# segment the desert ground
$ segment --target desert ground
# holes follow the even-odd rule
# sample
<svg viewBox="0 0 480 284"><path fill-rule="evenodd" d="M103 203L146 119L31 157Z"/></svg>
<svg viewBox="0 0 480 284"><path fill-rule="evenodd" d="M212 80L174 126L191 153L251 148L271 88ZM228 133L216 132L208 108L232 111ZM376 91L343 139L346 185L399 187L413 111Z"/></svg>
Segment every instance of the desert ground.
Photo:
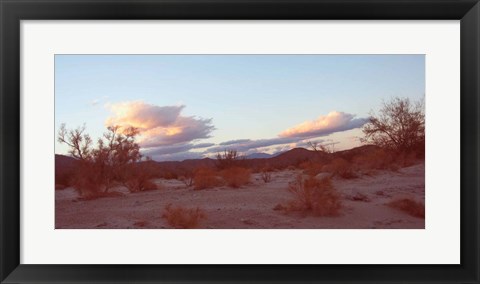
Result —
<svg viewBox="0 0 480 284"><path fill-rule="evenodd" d="M338 216L315 216L298 212L286 212L278 209L278 205L285 204L294 198L287 185L298 175L302 174L301 170L285 170L272 172L271 182L265 184L258 173L252 175L249 184L236 188L224 186L201 190L196 190L175 179L154 179L160 189L146 192L130 193L123 187L114 188L114 191L120 192L119 196L87 200L81 199L72 187L55 191L56 229L168 229L172 228L163 216L167 205L201 209L205 216L200 222L198 228L203 229L365 229L424 229L426 219L412 216L405 212L387 205L391 201L406 198L425 203L425 178L424 162L412 166L401 168L395 171L375 170L352 179L332 178L332 183L340 195L342 206Z"/></svg>

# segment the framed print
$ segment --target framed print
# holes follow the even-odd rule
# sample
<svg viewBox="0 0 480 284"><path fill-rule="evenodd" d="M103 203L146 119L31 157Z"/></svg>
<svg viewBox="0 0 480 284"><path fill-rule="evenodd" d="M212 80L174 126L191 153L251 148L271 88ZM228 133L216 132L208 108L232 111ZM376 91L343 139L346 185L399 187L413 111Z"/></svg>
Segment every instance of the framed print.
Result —
<svg viewBox="0 0 480 284"><path fill-rule="evenodd" d="M423 282L479 283L478 216L479 8L477 1L213 1L1 1L1 6L1 155L1 283L80 282L237 283L286 282L290 283Z"/></svg>

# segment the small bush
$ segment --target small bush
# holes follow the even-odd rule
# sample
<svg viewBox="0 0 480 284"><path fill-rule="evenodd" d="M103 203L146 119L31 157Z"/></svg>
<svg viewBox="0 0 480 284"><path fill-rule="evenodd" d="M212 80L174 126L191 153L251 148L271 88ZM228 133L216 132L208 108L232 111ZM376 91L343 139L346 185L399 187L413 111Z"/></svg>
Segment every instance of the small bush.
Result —
<svg viewBox="0 0 480 284"><path fill-rule="evenodd" d="M87 200L96 198L101 196L106 191L105 186L104 177L100 168L99 165L93 162L85 161L80 161L73 177L72 178L72 184L75 189L79 194Z"/></svg>
<svg viewBox="0 0 480 284"><path fill-rule="evenodd" d="M189 229L198 228L199 224L202 219L206 219L206 214L200 209L198 207L194 209L189 209L181 207L174 207L169 203L165 208L162 218L166 219L169 225L174 228L183 229Z"/></svg>
<svg viewBox="0 0 480 284"><path fill-rule="evenodd" d="M317 216L334 216L338 215L342 206L340 196L335 189L331 182L330 178L319 180L313 177L309 177L305 179L299 174L294 181L289 184L289 191L294 194L295 198L287 207L287 211L296 211L309 212Z"/></svg>
<svg viewBox="0 0 480 284"><path fill-rule="evenodd" d="M402 198L404 199L398 199L391 202L387 204L389 207L397 209L402 211L414 217L423 218L425 218L425 207L423 203L415 201L411 199L407 198Z"/></svg>
<svg viewBox="0 0 480 284"><path fill-rule="evenodd" d="M249 183L250 181L251 174L250 170L244 168L238 167L233 167L222 171L221 174L227 185L234 188L237 188Z"/></svg>
<svg viewBox="0 0 480 284"><path fill-rule="evenodd" d="M137 165L136 167L132 167L128 174L125 174L125 180L123 183L126 188L131 192L137 192L155 190L159 189L160 187L152 181L153 175L149 167Z"/></svg>
<svg viewBox="0 0 480 284"><path fill-rule="evenodd" d="M345 179L350 179L355 178L358 176L353 172L352 165L352 164L346 160L342 158L336 158L329 164L323 167L323 170Z"/></svg>
<svg viewBox="0 0 480 284"><path fill-rule="evenodd" d="M224 153L217 153L217 158L216 165L219 170L222 170L227 169L233 167L238 167L240 163L244 162L244 157L241 157L237 151L235 150L225 150Z"/></svg>
<svg viewBox="0 0 480 284"><path fill-rule="evenodd" d="M304 173L311 176L315 176L320 173L322 172L323 166L322 164L315 162L309 161L307 161L300 164L300 168L302 168Z"/></svg>
<svg viewBox="0 0 480 284"><path fill-rule="evenodd" d="M271 180L271 171L267 169L263 169L261 173L261 177L264 182L265 183L269 183Z"/></svg>
<svg viewBox="0 0 480 284"><path fill-rule="evenodd" d="M198 170L197 170L194 177L193 181L195 190L200 190L204 189L211 188L221 185L221 183L218 178L216 173L213 169L209 168L202 168Z"/></svg>
<svg viewBox="0 0 480 284"><path fill-rule="evenodd" d="M356 164L359 168L364 169L375 169L382 170L393 169L394 164L395 162L395 158L392 152L383 149L379 149L374 151L367 153L362 154L354 158Z"/></svg>
<svg viewBox="0 0 480 284"><path fill-rule="evenodd" d="M399 165L403 167L406 167L414 165L417 160L417 153L413 152L400 152L395 157L398 164Z"/></svg>
<svg viewBox="0 0 480 284"><path fill-rule="evenodd" d="M192 175L184 175L186 176L181 176L180 175L179 180L184 183L186 187L190 187L194 185L194 176Z"/></svg>

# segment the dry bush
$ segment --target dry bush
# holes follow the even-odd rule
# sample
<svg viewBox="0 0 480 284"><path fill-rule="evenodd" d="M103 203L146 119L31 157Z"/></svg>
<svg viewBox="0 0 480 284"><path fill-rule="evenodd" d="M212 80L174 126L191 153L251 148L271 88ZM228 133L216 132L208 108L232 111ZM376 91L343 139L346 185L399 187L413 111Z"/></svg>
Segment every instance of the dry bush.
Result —
<svg viewBox="0 0 480 284"><path fill-rule="evenodd" d="M399 165L402 167L406 167L414 165L417 161L417 156L418 154L414 152L401 152L396 155L395 159L398 165Z"/></svg>
<svg viewBox="0 0 480 284"><path fill-rule="evenodd" d="M227 169L233 167L237 167L244 161L245 157L240 156L238 152L235 150L225 150L224 153L217 153L217 157L216 165L219 170L222 170Z"/></svg>
<svg viewBox="0 0 480 284"><path fill-rule="evenodd" d="M94 199L95 197L99 197L106 191L104 183L104 177L101 172L99 168L98 164L92 162L84 161L78 162L78 166L72 179L72 185L79 194L79 195L88 199Z"/></svg>
<svg viewBox="0 0 480 284"><path fill-rule="evenodd" d="M130 192L133 193L137 192L150 191L154 190L161 189L161 186L158 185L151 180L147 179L143 179L135 178L137 179L132 179L126 182L125 185Z"/></svg>
<svg viewBox="0 0 480 284"><path fill-rule="evenodd" d="M267 167L266 167L261 170L261 178L264 182L265 183L269 183L271 181L272 177L271 169Z"/></svg>
<svg viewBox="0 0 480 284"><path fill-rule="evenodd" d="M194 174L190 175L181 176L177 179L184 183L186 187L190 187L194 185L194 177L193 175Z"/></svg>
<svg viewBox="0 0 480 284"><path fill-rule="evenodd" d="M340 197L333 185L330 178L319 180L313 177L304 178L299 174L294 181L289 184L289 191L294 194L295 199L286 207L286 211L296 211L309 212L317 216L334 216L338 215L342 206Z"/></svg>
<svg viewBox="0 0 480 284"><path fill-rule="evenodd" d="M323 167L323 171L329 172L336 176L338 176L345 179L350 179L355 178L358 176L354 173L352 165L353 164L342 158L336 158L327 165Z"/></svg>
<svg viewBox="0 0 480 284"><path fill-rule="evenodd" d="M91 138L85 131L85 126L69 131L63 123L58 131L58 141L68 146L70 155L77 160L78 165L75 169L73 176L72 184L75 189L80 192L81 196L87 198L101 197L107 194L110 188L118 184L122 184L127 185L131 191L139 191L153 187L148 182L150 178L148 169L138 169L142 157L139 145L135 142L135 138L139 133L137 129L131 127L123 128L119 126L109 126L103 137L98 139L95 147Z"/></svg>
<svg viewBox="0 0 480 284"><path fill-rule="evenodd" d="M241 187L241 186L249 183L250 181L251 173L249 169L238 167L233 167L224 170L220 173L228 186L235 188Z"/></svg>
<svg viewBox="0 0 480 284"><path fill-rule="evenodd" d="M378 149L371 152L358 155L354 159L357 166L361 169L377 169L381 170L394 169L395 167L394 162L395 164L395 158L392 152L384 149Z"/></svg>
<svg viewBox="0 0 480 284"><path fill-rule="evenodd" d="M318 174L322 172L323 166L323 165L317 162L309 161L307 161L300 164L300 168L303 169L303 172L308 175L312 176L316 176Z"/></svg>
<svg viewBox="0 0 480 284"><path fill-rule="evenodd" d="M424 101L411 102L408 98L394 98L389 101L384 103L378 114L372 113L368 122L364 125L362 130L365 136L361 141L399 152L415 152L420 155L424 155L425 145L425 118Z"/></svg>
<svg viewBox="0 0 480 284"><path fill-rule="evenodd" d="M213 169L209 168L201 168L196 171L196 172L193 179L194 187L195 190L199 190L216 187L221 185L221 182L217 176L217 174Z"/></svg>
<svg viewBox="0 0 480 284"><path fill-rule="evenodd" d="M143 163L142 164L130 165L129 170L122 174L123 185L131 192L136 192L149 191L154 190L161 189L161 187L152 181L155 176L154 170L149 164Z"/></svg>
<svg viewBox="0 0 480 284"><path fill-rule="evenodd" d="M409 198L401 198L403 199L399 199L392 201L386 205L390 206L389 207L397 209L403 211L412 216L420 218L425 218L425 207L423 203L415 201Z"/></svg>
<svg viewBox="0 0 480 284"><path fill-rule="evenodd" d="M189 209L178 206L179 207L174 207L169 203L165 208L162 218L165 218L170 226L174 228L183 229L187 229L198 228L199 224L202 219L206 219L206 215L202 209L198 208L193 209Z"/></svg>

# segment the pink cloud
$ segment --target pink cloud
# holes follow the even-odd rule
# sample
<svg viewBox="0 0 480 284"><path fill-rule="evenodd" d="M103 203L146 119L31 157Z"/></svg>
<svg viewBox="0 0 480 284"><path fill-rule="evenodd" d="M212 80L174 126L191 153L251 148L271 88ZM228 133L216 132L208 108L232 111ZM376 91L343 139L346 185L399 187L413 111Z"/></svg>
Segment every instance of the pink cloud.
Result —
<svg viewBox="0 0 480 284"><path fill-rule="evenodd" d="M139 143L142 148L148 148L171 145L179 143L191 142L198 139L209 138L211 132L215 129L211 119L205 119L192 116L182 116L181 113L185 106L157 106L138 101L126 102L110 105L109 108L113 115L107 119L105 123L107 126L114 125L118 125L122 127L134 127L138 128L140 132Z"/></svg>
<svg viewBox="0 0 480 284"><path fill-rule="evenodd" d="M360 127L364 125L367 121L367 119L360 118L355 120L355 115L337 111L333 111L325 116L320 116L316 119L312 121L308 121L304 122L286 130L279 134L280 137L314 137L325 136L337 132L344 131Z"/></svg>

